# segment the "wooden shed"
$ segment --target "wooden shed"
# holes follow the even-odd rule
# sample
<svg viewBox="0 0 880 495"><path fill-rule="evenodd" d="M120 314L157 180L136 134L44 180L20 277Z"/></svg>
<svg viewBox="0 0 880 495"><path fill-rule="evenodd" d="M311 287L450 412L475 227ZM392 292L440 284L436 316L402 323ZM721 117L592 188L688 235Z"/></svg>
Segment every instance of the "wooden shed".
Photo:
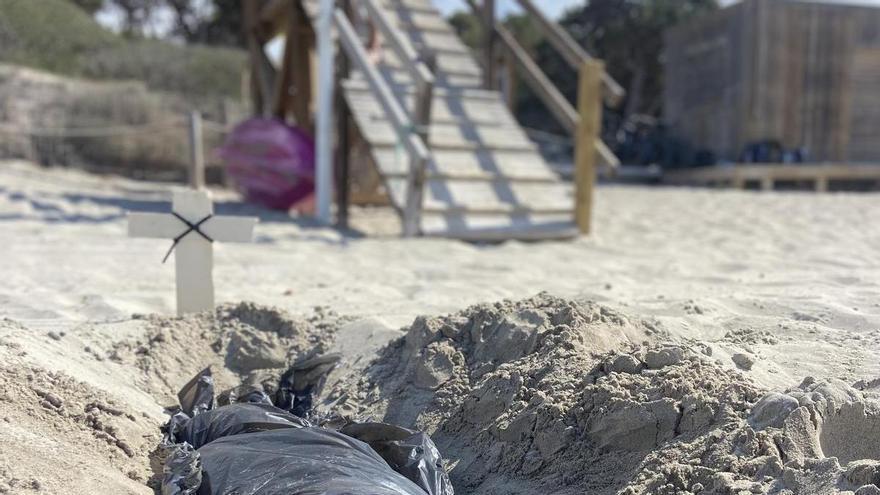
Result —
<svg viewBox="0 0 880 495"><path fill-rule="evenodd" d="M697 148L712 150L722 160L735 160L747 144L766 140L779 141L786 149L805 148L811 161L856 162L880 161L880 9L789 0L745 0L740 3L668 30L665 37L666 81L664 115L676 135Z"/></svg>

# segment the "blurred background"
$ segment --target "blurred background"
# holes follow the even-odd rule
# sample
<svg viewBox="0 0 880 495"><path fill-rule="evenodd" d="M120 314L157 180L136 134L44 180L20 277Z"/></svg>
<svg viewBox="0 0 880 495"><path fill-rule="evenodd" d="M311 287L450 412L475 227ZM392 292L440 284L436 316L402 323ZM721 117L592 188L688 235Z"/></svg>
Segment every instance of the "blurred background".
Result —
<svg viewBox="0 0 880 495"><path fill-rule="evenodd" d="M880 162L880 142L875 137L880 125L880 13L877 2L746 0L737 3L721 0L561 0L534 3L589 54L604 61L609 75L626 91L621 102L604 107L601 136L622 164L607 180L738 185L742 187L762 187L762 176L688 175L688 168L753 164L834 164L841 172L818 187L811 176L783 174L774 187L867 190L877 188L876 172L858 168L850 180L844 167ZM208 181L223 181L222 163L211 151L222 143L231 127L253 113L250 68L241 2L231 0L0 0L0 158L25 158L46 165L74 166L142 178L180 181L188 163L187 114L196 109L203 115ZM505 92L516 118L546 158L564 176L571 176L575 142L532 88L523 83L506 85ZM537 23L514 0L498 1L495 14L570 103L576 104L578 80ZM480 53L485 24L463 1L435 0L435 4L467 46ZM284 42L282 37L266 43L268 59L280 66Z"/></svg>

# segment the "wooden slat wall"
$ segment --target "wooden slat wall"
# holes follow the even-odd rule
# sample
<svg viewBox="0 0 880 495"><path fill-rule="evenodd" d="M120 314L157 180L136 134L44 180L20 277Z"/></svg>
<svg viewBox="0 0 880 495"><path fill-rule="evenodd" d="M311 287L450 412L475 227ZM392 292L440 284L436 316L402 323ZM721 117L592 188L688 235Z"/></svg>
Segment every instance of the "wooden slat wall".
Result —
<svg viewBox="0 0 880 495"><path fill-rule="evenodd" d="M747 142L778 140L787 148L806 147L814 161L879 160L880 150L876 131L880 126L880 9L780 0L746 0L741 3L671 30L666 34L667 82L665 97L665 116L679 135L698 147L714 150L721 158L735 160Z"/></svg>

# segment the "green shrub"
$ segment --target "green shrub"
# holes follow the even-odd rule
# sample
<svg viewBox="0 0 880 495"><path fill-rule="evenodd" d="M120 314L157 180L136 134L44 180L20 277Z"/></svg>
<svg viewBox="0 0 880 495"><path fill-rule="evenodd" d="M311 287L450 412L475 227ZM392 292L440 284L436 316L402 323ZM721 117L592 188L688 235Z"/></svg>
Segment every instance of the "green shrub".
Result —
<svg viewBox="0 0 880 495"><path fill-rule="evenodd" d="M61 74L98 79L132 79L144 82L151 89L175 93L200 101L218 97L239 98L241 70L247 60L242 50L202 46L189 46L151 39L126 39L103 28L85 12L67 0L0 0L0 61L28 66Z"/></svg>

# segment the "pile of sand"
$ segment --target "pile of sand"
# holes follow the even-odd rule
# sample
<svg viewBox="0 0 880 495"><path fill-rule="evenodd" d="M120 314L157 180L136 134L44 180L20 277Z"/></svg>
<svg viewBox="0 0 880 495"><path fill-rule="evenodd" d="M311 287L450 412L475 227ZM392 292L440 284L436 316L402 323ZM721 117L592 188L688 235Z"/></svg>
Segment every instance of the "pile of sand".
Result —
<svg viewBox="0 0 880 495"><path fill-rule="evenodd" d="M132 388L145 392L156 406L176 405L176 394L189 379L207 366L212 367L219 390L236 385L255 376L274 381L296 360L325 352L333 340L334 332L344 320L325 308L316 308L310 316L296 317L277 309L242 303L222 306L214 313L204 313L180 318L136 316L141 331L106 345L90 344L77 348L82 341L98 340L89 325L78 327L69 333L51 331L42 335L11 320L0 320L0 453L0 493L39 492L58 494L92 493L98 485L113 493L149 493L146 483L156 487L157 462L155 449L161 437L159 427L165 416L144 408L121 390L107 391L32 362L27 346L34 338L68 347L68 354L80 354L94 366L132 379Z"/></svg>
<svg viewBox="0 0 880 495"><path fill-rule="evenodd" d="M748 493L834 493L855 489L859 495L878 493L880 446L880 419L876 403L843 382L806 379L801 386L784 394L767 393L738 372L713 360L710 347L696 342L687 346L663 344L664 331L654 322L631 319L594 303L579 304L543 295L526 301L475 306L452 316L417 319L404 337L392 342L374 363L328 392L326 399L350 414L427 430L448 460L454 486L462 493L623 493L627 494Z"/></svg>
<svg viewBox="0 0 880 495"><path fill-rule="evenodd" d="M0 453L0 494L37 492L52 493L88 493L101 485L112 493L132 493L141 488L150 476L148 457L159 438L155 421L98 389L62 373L50 371L27 361L28 352L6 336L11 332L29 331L14 322L3 320L0 324Z"/></svg>
<svg viewBox="0 0 880 495"><path fill-rule="evenodd" d="M345 321L327 308L317 307L311 315L302 317L291 315L282 310L244 302L239 304L222 306L214 313L203 313L180 318L171 318L156 316L142 316L148 321L144 339L119 341L108 354L107 358L117 362L136 366L141 372L141 387L162 403L172 405L177 403L176 394L184 384L202 369L211 366L218 391L238 385L259 375L260 379L277 379L293 362L327 352L333 342L336 329Z"/></svg>
<svg viewBox="0 0 880 495"><path fill-rule="evenodd" d="M318 400L320 409L364 419L376 419L428 431L443 453L457 494L547 493L644 494L843 493L880 495L880 413L875 382L858 382L854 387L839 380L807 378L794 389L773 393L753 383L743 373L744 364L726 365L712 356L712 346L699 341L675 344L659 322L631 317L591 302L575 302L542 295L522 301L475 306L449 316L417 318L404 334L375 353L357 339L371 330L320 307L305 318L248 303L221 306L216 312L179 318L140 316L133 320L142 330L103 346L89 344L83 351L89 360L127 376L159 406L175 404L177 390L201 369L211 365L218 390L252 380L274 380L295 361L330 351L342 351L345 361ZM50 493L85 493L99 484L117 493L143 493L158 468L154 454L161 414L149 414L123 394L110 392L33 364L20 341L34 332L6 319L0 328L0 494L43 490ZM62 334L43 335L47 342L71 345L88 337L88 329Z"/></svg>

